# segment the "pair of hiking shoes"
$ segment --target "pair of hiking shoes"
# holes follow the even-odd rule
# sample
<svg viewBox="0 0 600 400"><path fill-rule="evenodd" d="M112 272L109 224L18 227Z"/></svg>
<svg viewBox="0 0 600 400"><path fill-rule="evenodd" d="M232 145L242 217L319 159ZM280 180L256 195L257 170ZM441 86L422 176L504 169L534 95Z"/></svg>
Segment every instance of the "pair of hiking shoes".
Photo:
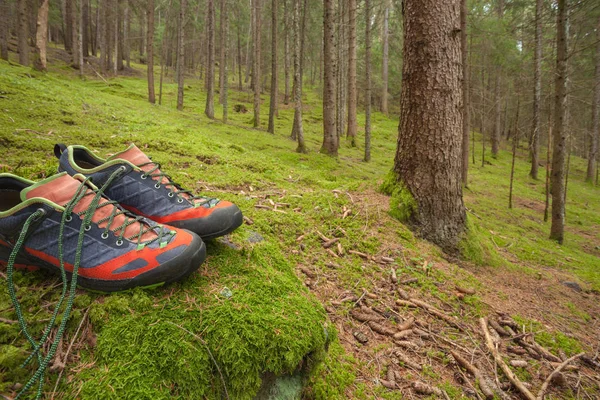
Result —
<svg viewBox="0 0 600 400"><path fill-rule="evenodd" d="M243 218L240 209L230 202L196 195L177 184L154 162L135 145L106 159L100 158L84 147L56 144L54 152L59 161L59 174L36 183L11 174L0 174L0 264L8 264L10 268L44 269L60 273L86 289L104 292L113 292L139 287L157 286L183 279L198 269L206 256L206 248L203 241L230 233L242 224Z"/></svg>

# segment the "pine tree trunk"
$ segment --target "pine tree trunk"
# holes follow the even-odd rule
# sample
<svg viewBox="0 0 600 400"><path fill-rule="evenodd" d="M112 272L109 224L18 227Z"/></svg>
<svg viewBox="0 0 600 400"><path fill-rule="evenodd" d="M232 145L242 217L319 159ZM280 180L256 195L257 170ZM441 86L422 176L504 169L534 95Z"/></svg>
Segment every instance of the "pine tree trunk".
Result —
<svg viewBox="0 0 600 400"><path fill-rule="evenodd" d="M69 0L71 3L71 11L72 43L72 67L76 69L81 69L81 60L79 56L79 49L81 44L79 36L80 27L79 27L81 18L80 17L80 7L79 0Z"/></svg>
<svg viewBox="0 0 600 400"><path fill-rule="evenodd" d="M294 53L293 55L294 73L293 96L294 94L294 126L293 130L296 134L296 138L298 146L296 151L300 153L306 153L306 149L304 141L303 133L302 118L301 77L300 59L301 55L300 9L300 4L302 0L294 0L293 21Z"/></svg>
<svg viewBox="0 0 600 400"><path fill-rule="evenodd" d="M84 22L83 5L86 0L78 0L79 5L78 6L78 27L77 50L77 55L79 67L79 73L80 77L84 77L84 69L83 46L83 42Z"/></svg>
<svg viewBox="0 0 600 400"><path fill-rule="evenodd" d="M469 66L467 40L467 19L468 13L467 4L467 0L461 0L461 51L462 73L462 114L463 118L462 133L462 183L467 187L468 179L469 154L470 124L470 104L469 81Z"/></svg>
<svg viewBox="0 0 600 400"><path fill-rule="evenodd" d="M383 43L382 75L382 85L381 112L387 115L388 113L388 75L389 53L389 4L386 3L384 12L383 31L382 37Z"/></svg>
<svg viewBox="0 0 600 400"><path fill-rule="evenodd" d="M540 121L541 97L542 50L542 22L543 0L536 0L535 29L534 73L534 85L533 108L533 122L530 145L531 157L531 165L530 176L534 179L538 179L539 151Z"/></svg>
<svg viewBox="0 0 600 400"><path fill-rule="evenodd" d="M43 0L38 10L36 40L35 53L34 68L40 71L47 71L46 45L48 28L48 20L49 0Z"/></svg>
<svg viewBox="0 0 600 400"><path fill-rule="evenodd" d="M228 65L226 61L229 57L229 16L226 12L224 23L225 24L224 31L224 58L225 62L223 68L225 78L223 82L223 120L224 124L228 122L228 85L229 81L228 76ZM234 75L235 73L235 67L234 69ZM240 78L241 76L241 70L240 72Z"/></svg>
<svg viewBox="0 0 600 400"><path fill-rule="evenodd" d="M596 30L596 51L595 80L593 106L592 114L593 116L590 146L588 157L588 163L586 175L586 182L593 182L594 177L596 170L596 165L598 158L600 135L600 14L598 18Z"/></svg>
<svg viewBox="0 0 600 400"><path fill-rule="evenodd" d="M215 19L214 0L208 0L207 28L208 40L208 46L207 69L206 78L207 96L205 109L205 113L207 117L214 119L214 65L215 51L214 47L215 43L214 23Z"/></svg>
<svg viewBox="0 0 600 400"><path fill-rule="evenodd" d="M9 9L8 0L0 0L0 58L7 60L9 56L8 53L9 25Z"/></svg>
<svg viewBox="0 0 600 400"><path fill-rule="evenodd" d="M277 41L277 13L278 11L277 0L272 0L272 8L271 6L272 16L271 24L272 32L272 50L271 83L270 104L268 128L267 131L274 134L275 129L274 124L274 119L277 114L278 92L278 81L277 77L278 69L278 61L277 52L278 48Z"/></svg>
<svg viewBox="0 0 600 400"><path fill-rule="evenodd" d="M146 26L147 16L147 12L140 13L140 18L139 22L141 39L139 43L140 46L139 51L139 59L141 64L145 64L145 58L147 46L147 30Z"/></svg>
<svg viewBox="0 0 600 400"><path fill-rule="evenodd" d="M370 0L365 0L365 24L366 28L365 33L365 51L366 53L365 58L366 80L365 103L365 142L364 161L367 162L371 159L371 87L371 15Z"/></svg>
<svg viewBox="0 0 600 400"><path fill-rule="evenodd" d="M558 0L557 21L557 59L555 81L554 137L554 142L551 180L552 194L552 221L550 238L562 244L564 237L565 196L565 171L566 139L567 135L566 128L566 95L567 73L567 10L566 0Z"/></svg>
<svg viewBox="0 0 600 400"><path fill-rule="evenodd" d="M177 106L177 110L183 110L184 92L184 82L185 60L185 49L184 34L185 28L184 26L185 22L185 18L186 0L180 0L180 7L178 21L178 42L177 49L178 47L177 68L178 89Z"/></svg>
<svg viewBox="0 0 600 400"><path fill-rule="evenodd" d="M242 69L242 55L241 48L240 27L240 23L238 20L237 29L237 46L238 68L238 90L241 91L243 90L243 83L242 78L243 80Z"/></svg>
<svg viewBox="0 0 600 400"><path fill-rule="evenodd" d="M147 57L147 76L148 86L149 102L153 104L155 103L154 74L153 70L154 64L154 59L153 55L154 51L154 0L147 0L147 6L146 13L147 19L146 49Z"/></svg>
<svg viewBox="0 0 600 400"><path fill-rule="evenodd" d="M220 52L219 63L219 104L223 104L223 89L225 76L224 72L225 64L225 40L224 33L224 23L226 15L228 11L226 7L226 0L220 0L220 14L219 37Z"/></svg>
<svg viewBox="0 0 600 400"><path fill-rule="evenodd" d="M28 41L28 22L29 12L28 7L27 0L18 0L19 13L18 32L18 44L19 62L21 65L28 66L29 64L29 53L30 51Z"/></svg>
<svg viewBox="0 0 600 400"><path fill-rule="evenodd" d="M501 126L501 102L500 95L501 79L502 69L500 65L496 65L495 70L494 99L494 127L492 137L492 157L496 158L499 151L502 127ZM498 19L502 21L504 10L504 0L498 0L497 5L497 11Z"/></svg>
<svg viewBox="0 0 600 400"><path fill-rule="evenodd" d="M348 114L347 131L346 135L349 140L352 147L356 147L357 119L357 81L356 50L357 46L356 31L356 12L357 4L356 0L348 0L349 26L348 57L348 87L347 110Z"/></svg>
<svg viewBox="0 0 600 400"><path fill-rule="evenodd" d="M509 194L509 209L513 209L513 187L515 166L516 154L518 148L519 138L519 111L520 107L519 106L520 100L517 96L517 109L516 114L515 129L513 138L512 153L512 158L510 179Z"/></svg>
<svg viewBox="0 0 600 400"><path fill-rule="evenodd" d="M89 19L89 15L88 0L81 0L81 16L80 21L82 37L81 39L82 49L83 56L87 57L89 54L89 38L88 34L89 28L88 23Z"/></svg>
<svg viewBox="0 0 600 400"><path fill-rule="evenodd" d="M130 43L131 16L130 15L130 4L129 0L125 0L124 20L123 29L123 44L124 60L125 58L127 68L131 68L130 49L131 48Z"/></svg>
<svg viewBox="0 0 600 400"><path fill-rule="evenodd" d="M64 20L64 33L65 49L68 53L72 53L73 45L73 37L72 14L73 10L72 9L72 0L64 0L64 12L63 16Z"/></svg>
<svg viewBox="0 0 600 400"><path fill-rule="evenodd" d="M333 156L337 156L339 146L336 125L336 63L335 56L336 52L335 41L335 13L334 0L324 0L324 31L323 42L324 64L323 114L323 143L320 152Z"/></svg>
<svg viewBox="0 0 600 400"><path fill-rule="evenodd" d="M284 99L283 103L288 106L290 97L290 57L289 38L290 34L289 13L289 0L284 0L284 74L285 86Z"/></svg>
<svg viewBox="0 0 600 400"><path fill-rule="evenodd" d="M260 127L260 105L261 101L260 97L261 91L261 17L261 5L260 0L254 0L255 23L254 30L254 38L253 73L252 78L254 93L254 115L253 126L256 128Z"/></svg>
<svg viewBox="0 0 600 400"><path fill-rule="evenodd" d="M456 251L458 243L465 229L466 216L462 196L461 173L461 141L462 133L461 92L460 39L455 30L460 24L460 0L439 1L435 0L404 0L404 56L400 124L394 170L400 187L411 195L417 207L408 207L412 219L422 236L449 251Z"/></svg>

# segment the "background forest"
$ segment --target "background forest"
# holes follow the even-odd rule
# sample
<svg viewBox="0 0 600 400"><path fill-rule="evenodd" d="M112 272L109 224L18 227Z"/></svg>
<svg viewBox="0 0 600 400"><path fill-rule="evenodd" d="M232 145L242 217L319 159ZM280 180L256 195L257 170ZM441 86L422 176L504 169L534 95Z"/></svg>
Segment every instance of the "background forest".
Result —
<svg viewBox="0 0 600 400"><path fill-rule="evenodd" d="M377 0L0 0L0 170L37 180L56 173L53 143L83 144L105 157L134 142L186 187L237 203L245 213L244 227L222 240L208 242L208 261L188 281L153 290L136 290L108 295L79 290L67 329L42 383L42 398L122 399L215 398L247 399L554 398L600 398L600 193L598 165L600 133L600 2L593 0L455 0L451 2ZM449 11L460 82L460 130L448 129L462 145L449 151L461 159L442 181L461 181L465 233L449 240L427 233L410 215L423 210L420 196L408 196L399 176L402 142L410 77L403 68L412 48L421 48L421 42L406 43L406 20L416 14L415 4ZM36 370L36 363L23 364L32 350L21 331L5 284L0 292L0 397L15 398ZM17 272L14 279L31 331L40 337L59 297L60 279L38 272ZM432 169L446 168L423 146ZM419 24L432 30L434 22L423 18ZM440 73L438 82L448 82L450 75ZM45 352L57 333L53 328ZM423 92L426 101L436 94Z"/></svg>

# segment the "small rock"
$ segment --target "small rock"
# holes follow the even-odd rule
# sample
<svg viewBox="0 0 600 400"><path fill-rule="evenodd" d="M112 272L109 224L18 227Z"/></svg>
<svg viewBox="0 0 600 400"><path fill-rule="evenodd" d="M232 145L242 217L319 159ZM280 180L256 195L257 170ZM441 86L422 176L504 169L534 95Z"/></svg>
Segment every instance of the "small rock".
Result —
<svg viewBox="0 0 600 400"><path fill-rule="evenodd" d="M228 287L225 287L221 290L220 295L228 299L232 297L233 293L232 292Z"/></svg>
<svg viewBox="0 0 600 400"><path fill-rule="evenodd" d="M357 341L363 344L367 343L368 341L368 340L367 336L363 333L359 331L355 331L354 333L353 331L353 335Z"/></svg>
<svg viewBox="0 0 600 400"><path fill-rule="evenodd" d="M582 288L581 287L578 283L570 281L563 281L562 284L572 289L577 292L582 292Z"/></svg>
<svg viewBox="0 0 600 400"><path fill-rule="evenodd" d="M234 250L240 250L240 246L234 243L230 240L229 236L224 236L217 239L217 242L221 243Z"/></svg>
<svg viewBox="0 0 600 400"><path fill-rule="evenodd" d="M250 234L247 240L250 243L257 243L261 242L265 240L263 236L256 232L252 231L249 231Z"/></svg>

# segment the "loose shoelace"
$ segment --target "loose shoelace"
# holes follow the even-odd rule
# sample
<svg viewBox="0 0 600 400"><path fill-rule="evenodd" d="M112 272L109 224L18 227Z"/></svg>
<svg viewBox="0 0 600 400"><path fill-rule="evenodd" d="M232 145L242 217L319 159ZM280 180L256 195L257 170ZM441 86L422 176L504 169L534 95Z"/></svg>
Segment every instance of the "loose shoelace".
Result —
<svg viewBox="0 0 600 400"><path fill-rule="evenodd" d="M158 188L162 183L163 178L165 178L169 181L163 185L170 190L170 195L177 195L181 199L186 199L196 207L198 207L208 203L210 205L211 201L216 199L195 195L189 190L183 189L179 184L175 183L169 175L161 172L155 172L160 170L160 164L156 162L151 161L149 162L137 165L138 169L148 165L152 167L149 171L142 173L142 179L149 177L153 179L157 178L158 184L157 182ZM187 197L181 196L183 195L187 195Z"/></svg>
<svg viewBox="0 0 600 400"><path fill-rule="evenodd" d="M16 258L26 239L30 225L45 216L46 212L42 207L29 216L25 222L8 260L7 271L8 290L17 315L20 327L24 335L34 349L22 365L23 368L36 356L38 363L38 367L34 374L23 387L16 397L17 400L37 382L38 386L36 399L40 399L43 391L44 377L48 365L54 356L64 333L73 305L77 284L78 272L80 264L85 228L91 225L94 212L102 207L113 205L112 214L97 223L108 222L104 233L120 231L119 240L123 240L126 227L136 223L145 225L140 219L120 210L112 200L99 204L105 189L124 171L118 170L111 175L107 181L100 189L93 190L86 184L91 178L86 178L78 188L73 198L66 204L59 227L58 246L58 254L62 283L62 293L50 320L44 329L42 337L39 341L35 340L29 331L16 295L13 279L14 267ZM63 237L65 223L69 222L75 206L84 196L95 195L87 209L75 214L84 217L79 233L72 273L71 284L67 285L67 279L63 257ZM139 233L126 239L129 240L137 239L138 249L156 241L164 245L161 241L165 235L161 227L151 227L143 229L140 225ZM60 309L68 293L68 298L58 330L47 354L43 358L41 351L54 325ZM118 227L110 229L113 219L120 215L125 215L125 222ZM142 243L142 234L155 230L157 237ZM172 233L166 235L172 237Z"/></svg>

